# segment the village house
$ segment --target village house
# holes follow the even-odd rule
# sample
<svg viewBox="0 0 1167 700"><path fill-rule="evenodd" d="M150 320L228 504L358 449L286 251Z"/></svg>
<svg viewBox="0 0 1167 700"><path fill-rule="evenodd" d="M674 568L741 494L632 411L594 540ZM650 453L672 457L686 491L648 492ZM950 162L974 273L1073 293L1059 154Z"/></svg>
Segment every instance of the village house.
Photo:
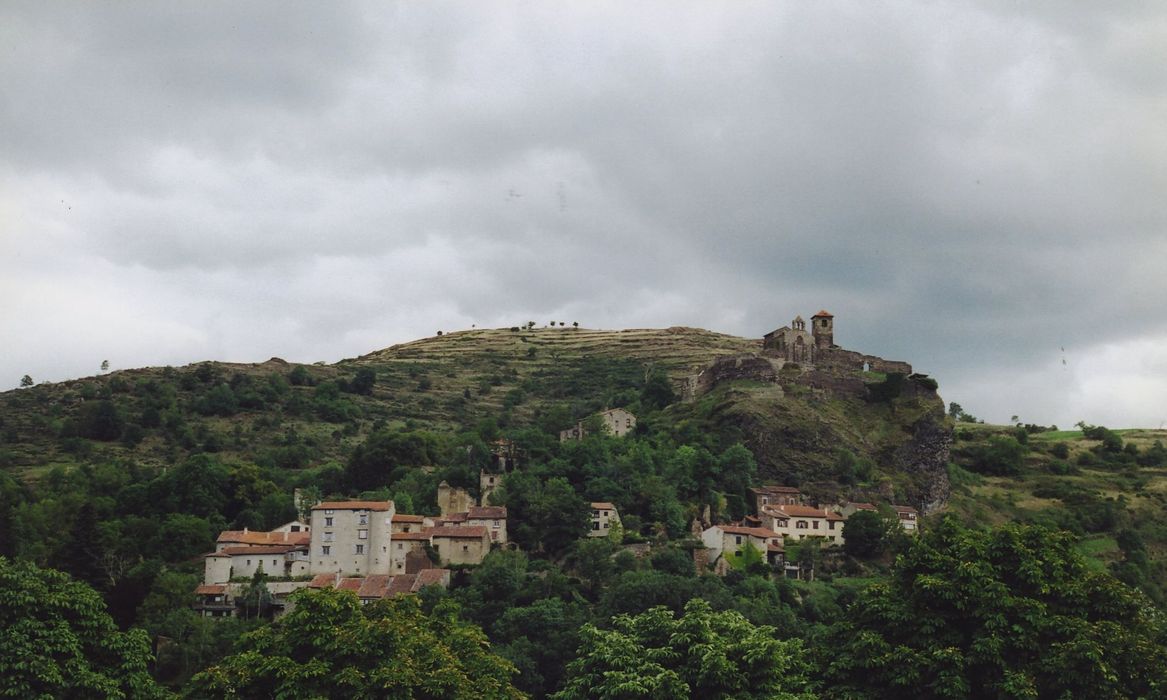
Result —
<svg viewBox="0 0 1167 700"><path fill-rule="evenodd" d="M391 519L391 528L394 541L399 533L414 533L422 531L425 528L434 526L435 522L433 518L425 516L399 513L394 513Z"/></svg>
<svg viewBox="0 0 1167 700"><path fill-rule="evenodd" d="M912 506L894 505L888 506L895 514L905 532L909 534L914 534L918 533L919 517L918 510ZM878 507L874 504L862 502L848 502L837 509L846 519L856 512L863 510L878 512Z"/></svg>
<svg viewBox="0 0 1167 700"><path fill-rule="evenodd" d="M777 505L764 507L760 512L763 523L763 528L783 535L797 541L809 537L820 537L830 544L843 544L843 516L833 511L800 505Z"/></svg>
<svg viewBox="0 0 1167 700"><path fill-rule="evenodd" d="M481 563L490 549L490 542L488 528L481 526L458 525L454 526L439 526L426 531L431 545L438 556L442 565L476 565Z"/></svg>
<svg viewBox="0 0 1167 700"><path fill-rule="evenodd" d="M754 497L755 512L759 514L764 506L773 505L798 505L803 503L803 498L799 489L795 487L772 485L749 488Z"/></svg>
<svg viewBox="0 0 1167 700"><path fill-rule="evenodd" d="M390 548L392 537L392 521L395 509L393 501L339 501L319 503L311 508L310 574L339 572L347 575L390 574Z"/></svg>
<svg viewBox="0 0 1167 700"><path fill-rule="evenodd" d="M623 437L636 429L636 416L621 407L604 411L597 415L606 431L616 437ZM575 427L560 432L560 442L571 440L580 440L587 436L586 420L577 423Z"/></svg>
<svg viewBox="0 0 1167 700"><path fill-rule="evenodd" d="M486 528L490 535L490 542L493 544L506 545L508 541L507 534L507 509L503 506L471 506L466 515L465 524L469 526L480 526Z"/></svg>
<svg viewBox="0 0 1167 700"><path fill-rule="evenodd" d="M728 559L736 559L747 544L755 548L769 564L778 566L783 564L784 544L781 535L769 529L732 525L714 525L702 532L701 541L710 552L710 561L715 561L719 556Z"/></svg>
<svg viewBox="0 0 1167 700"><path fill-rule="evenodd" d="M619 514L615 505L608 502L591 502L591 528L588 532L588 537L604 537L610 534L611 528L620 524Z"/></svg>
<svg viewBox="0 0 1167 700"><path fill-rule="evenodd" d="M410 562L415 560L428 561L428 555L424 549L430 542L430 535L428 529L416 532L405 532L395 534L391 545L391 568L394 574L411 573L416 573L415 568L410 566Z"/></svg>
<svg viewBox="0 0 1167 700"><path fill-rule="evenodd" d="M208 585L225 584L233 579L250 578L262 566L265 574L275 577L289 577L303 575L308 572L309 526L294 520L271 531L253 531L246 529L238 531L224 531L218 536L214 552L204 556L204 583Z"/></svg>

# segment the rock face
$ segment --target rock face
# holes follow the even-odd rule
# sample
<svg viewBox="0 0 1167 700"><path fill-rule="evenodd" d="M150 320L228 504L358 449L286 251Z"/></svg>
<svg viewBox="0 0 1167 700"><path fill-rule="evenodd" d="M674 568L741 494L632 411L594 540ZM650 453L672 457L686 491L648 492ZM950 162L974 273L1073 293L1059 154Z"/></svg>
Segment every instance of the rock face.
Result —
<svg viewBox="0 0 1167 700"><path fill-rule="evenodd" d="M783 483L817 485L823 500L848 496L846 488L838 485L834 462L839 449L874 461L895 483L880 486L894 491L894 497L929 513L947 502L950 492L947 469L953 434L945 419L944 405L935 390L935 382L922 375L909 375L910 365L834 348L820 354L831 360L813 365L786 361L768 354L731 356L717 359L685 383L684 394L686 401L712 403L713 417L726 434L739 436L754 453L759 465L759 477ZM893 392L878 392L890 382L880 380L882 374L898 379Z"/></svg>
<svg viewBox="0 0 1167 700"><path fill-rule="evenodd" d="M908 495L914 505L924 514L932 513L946 503L951 492L947 469L951 447L953 443L953 431L929 416L916 423L913 438L896 451L894 461L898 468L914 477L912 481L918 486L918 490Z"/></svg>

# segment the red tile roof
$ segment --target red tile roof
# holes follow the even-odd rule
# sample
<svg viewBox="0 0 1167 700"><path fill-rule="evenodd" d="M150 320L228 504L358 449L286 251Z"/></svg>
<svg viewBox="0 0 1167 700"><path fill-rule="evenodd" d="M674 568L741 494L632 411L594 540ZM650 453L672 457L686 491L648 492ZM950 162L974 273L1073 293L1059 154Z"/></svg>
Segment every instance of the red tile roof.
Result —
<svg viewBox="0 0 1167 700"><path fill-rule="evenodd" d="M195 595L220 595L226 593L226 585L216 584L204 584L198 586L195 590Z"/></svg>
<svg viewBox="0 0 1167 700"><path fill-rule="evenodd" d="M767 512L772 512L776 511L788 517L796 517L823 518L829 520L845 520L839 514L821 509L799 505L776 505L768 507Z"/></svg>
<svg viewBox="0 0 1167 700"><path fill-rule="evenodd" d="M337 575L334 573L322 573L314 576L308 584L308 588L331 588L337 582Z"/></svg>
<svg viewBox="0 0 1167 700"><path fill-rule="evenodd" d="M458 523L465 522L468 517L468 513L453 513L440 519L441 522L450 523Z"/></svg>
<svg viewBox="0 0 1167 700"><path fill-rule="evenodd" d="M848 505L858 510L865 510L876 511L877 507L873 504L864 502L849 502Z"/></svg>
<svg viewBox="0 0 1167 700"><path fill-rule="evenodd" d="M446 526L430 528L424 531L432 537L477 539L485 537L487 533L487 528L480 526Z"/></svg>
<svg viewBox="0 0 1167 700"><path fill-rule="evenodd" d="M613 503L606 502L593 502L590 504L592 509L597 510L617 510Z"/></svg>
<svg viewBox="0 0 1167 700"><path fill-rule="evenodd" d="M895 505L891 505L892 509L901 514L915 514L919 512L913 507L909 506Z"/></svg>
<svg viewBox="0 0 1167 700"><path fill-rule="evenodd" d="M392 577L388 575L370 575L361 580L357 595L362 598L384 598L389 588Z"/></svg>
<svg viewBox="0 0 1167 700"><path fill-rule="evenodd" d="M236 546L223 548L220 553L231 556L254 555L263 555L282 554L299 549L305 548L298 545L271 545L269 546Z"/></svg>
<svg viewBox="0 0 1167 700"><path fill-rule="evenodd" d="M507 511L506 507L500 506L471 506L467 515L469 519L507 519Z"/></svg>
<svg viewBox="0 0 1167 700"><path fill-rule="evenodd" d="M405 595L412 592L413 586L417 578L417 574L401 574L393 577L385 592L387 596Z"/></svg>
<svg viewBox="0 0 1167 700"><path fill-rule="evenodd" d="M221 543L230 543L250 545L301 544L308 544L310 540L310 533L306 531L292 533L275 531L271 532L259 531L228 531L220 532L216 542Z"/></svg>
<svg viewBox="0 0 1167 700"><path fill-rule="evenodd" d="M344 590L356 592L359 591L362 585L363 579L359 578L342 578L336 588L339 590Z"/></svg>
<svg viewBox="0 0 1167 700"><path fill-rule="evenodd" d="M719 526L726 534L741 535L746 535L754 537L769 539L770 538L781 538L780 534L772 530L760 528L726 525Z"/></svg>
<svg viewBox="0 0 1167 700"><path fill-rule="evenodd" d="M416 581L412 588L414 592L425 586L434 585L447 585L450 573L449 569L437 568L425 569L418 572Z"/></svg>
<svg viewBox="0 0 1167 700"><path fill-rule="evenodd" d="M395 523L401 522L402 523L417 523L419 524L424 522L425 518L424 516L418 515L395 513L392 517L392 522Z"/></svg>
<svg viewBox="0 0 1167 700"><path fill-rule="evenodd" d="M428 541L430 537L428 531L401 533L394 533L390 536L392 540L398 540L413 541L417 540Z"/></svg>
<svg viewBox="0 0 1167 700"><path fill-rule="evenodd" d="M822 317L833 318L833 315L827 311L821 310L811 318L818 318Z"/></svg>
<svg viewBox="0 0 1167 700"><path fill-rule="evenodd" d="M354 510L387 511L393 507L392 501L362 501L354 500L350 501L322 502L312 507L312 511L325 509L330 510Z"/></svg>

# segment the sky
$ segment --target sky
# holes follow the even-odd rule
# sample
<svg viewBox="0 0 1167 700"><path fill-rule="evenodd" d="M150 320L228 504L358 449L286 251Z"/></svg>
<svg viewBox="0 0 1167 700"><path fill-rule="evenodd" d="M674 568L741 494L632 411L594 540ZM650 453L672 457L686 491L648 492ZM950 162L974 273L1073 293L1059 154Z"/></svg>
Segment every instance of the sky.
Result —
<svg viewBox="0 0 1167 700"><path fill-rule="evenodd" d="M942 397L984 420L1158 428L1167 424L1167 7L1157 2L825 2L402 2L7 2L0 4L0 389L15 388L26 373L39 382L95 375L104 359L115 369L207 361L335 361L437 332L557 320L592 328L693 326L753 338L824 308L834 314L838 345L911 363L938 380Z"/></svg>

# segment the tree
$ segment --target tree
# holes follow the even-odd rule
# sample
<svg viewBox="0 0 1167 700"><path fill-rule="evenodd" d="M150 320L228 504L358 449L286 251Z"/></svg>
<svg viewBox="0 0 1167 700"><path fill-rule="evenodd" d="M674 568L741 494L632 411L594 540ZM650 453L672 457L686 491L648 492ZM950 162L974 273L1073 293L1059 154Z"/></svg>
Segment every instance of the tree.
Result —
<svg viewBox="0 0 1167 700"><path fill-rule="evenodd" d="M32 387L35 383L33 379L30 375L27 374L21 377L20 384L20 388L25 388Z"/></svg>
<svg viewBox="0 0 1167 700"><path fill-rule="evenodd" d="M101 371L108 371L110 366L110 364L108 360L103 360L100 366Z"/></svg>
<svg viewBox="0 0 1167 700"><path fill-rule="evenodd" d="M150 676L148 666L153 660L147 635L141 630L119 632L96 591L61 572L41 569L30 563L13 561L0 556L0 650L0 697L56 697L161 698L167 695Z"/></svg>
<svg viewBox="0 0 1167 700"><path fill-rule="evenodd" d="M774 628L754 626L736 611L714 612L708 602L697 598L688 602L680 619L666 607L656 607L636 616L620 615L613 619L610 631L588 624L582 627L578 658L569 664L567 681L563 690L551 696L557 700L579 700L606 698L690 698L791 700L809 697L807 674L809 667L800 639L778 640Z"/></svg>
<svg viewBox="0 0 1167 700"><path fill-rule="evenodd" d="M992 530L968 530L948 517L915 540L897 562L890 582L869 586L850 607L847 619L834 625L819 642L831 657L822 670L831 697L880 698L900 695L918 698L1059 698L1070 697L1117 698L1157 696L1167 685L1167 651L1162 644L1163 623L1144 596L1104 573L1092 571L1077 551L1072 534L1012 523Z"/></svg>
<svg viewBox="0 0 1167 700"><path fill-rule="evenodd" d="M373 388L376 383L376 374L374 370L366 367L358 370L349 385L349 390L353 393L360 395L371 395Z"/></svg>
<svg viewBox="0 0 1167 700"><path fill-rule="evenodd" d="M879 556L886 550L895 531L901 528L898 521L891 520L878 512L860 509L848 517L843 526L844 550L848 555L860 558L871 558Z"/></svg>
<svg viewBox="0 0 1167 700"><path fill-rule="evenodd" d="M641 402L648 409L660 409L676 401L677 397L667 373L657 368L648 374L641 392Z"/></svg>
<svg viewBox="0 0 1167 700"><path fill-rule="evenodd" d="M266 584L266 576L261 562L254 573L251 580L240 595L240 601L244 609L244 618L263 617L270 611L274 599Z"/></svg>
<svg viewBox="0 0 1167 700"><path fill-rule="evenodd" d="M586 534L590 518L590 506L575 491L564 477L555 477L543 482L533 475L523 471L516 471L506 476L498 500L508 507L508 531L511 538L523 548L532 551L541 551L554 555L564 552L573 542Z"/></svg>
<svg viewBox="0 0 1167 700"><path fill-rule="evenodd" d="M296 607L280 620L244 635L237 644L237 653L193 677L186 691L193 698L247 697L336 698L398 697L424 699L523 698L510 682L515 667L492 652L481 629L461 621L442 602L431 616L424 614L416 596L397 597L362 606L354 593L348 591L303 589L290 596Z"/></svg>

